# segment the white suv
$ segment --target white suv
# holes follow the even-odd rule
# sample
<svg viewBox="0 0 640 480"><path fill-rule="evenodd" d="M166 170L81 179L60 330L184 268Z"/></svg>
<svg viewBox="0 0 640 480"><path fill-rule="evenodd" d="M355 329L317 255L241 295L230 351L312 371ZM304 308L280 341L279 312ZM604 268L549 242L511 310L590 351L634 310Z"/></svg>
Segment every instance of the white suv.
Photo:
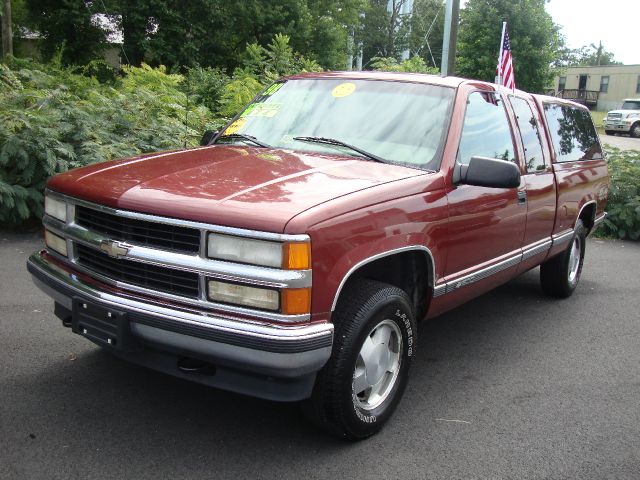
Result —
<svg viewBox="0 0 640 480"><path fill-rule="evenodd" d="M640 99L625 99L620 110L614 110L607 113L603 120L603 127L606 134L611 135L617 132L628 133L633 137L640 138Z"/></svg>

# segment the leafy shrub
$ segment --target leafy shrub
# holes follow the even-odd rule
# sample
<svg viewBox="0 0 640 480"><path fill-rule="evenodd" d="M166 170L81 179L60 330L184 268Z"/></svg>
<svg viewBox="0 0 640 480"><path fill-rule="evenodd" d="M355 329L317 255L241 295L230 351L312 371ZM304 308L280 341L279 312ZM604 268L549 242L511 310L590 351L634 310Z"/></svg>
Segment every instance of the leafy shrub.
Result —
<svg viewBox="0 0 640 480"><path fill-rule="evenodd" d="M423 73L434 74L438 74L439 70L433 67L429 67L423 59L417 55L399 63L396 58L390 57L375 57L372 59L371 66L374 70L394 72Z"/></svg>
<svg viewBox="0 0 640 480"><path fill-rule="evenodd" d="M179 75L168 75L163 67L155 69L147 66L126 68L122 79L112 84L101 84L96 78L74 73L70 69L15 60L7 65L0 65L0 183L0 223L18 223L32 216L40 216L42 209L42 194L47 177L68 169L101 161L149 152L197 145L200 135L211 119L210 111L204 106L192 105L187 112L185 95L179 87L184 78Z"/></svg>
<svg viewBox="0 0 640 480"><path fill-rule="evenodd" d="M602 227L602 233L622 239L627 238L637 241L640 237L640 151L636 150L630 151L621 151L617 149L609 149L607 153L607 157L611 182L607 208L608 215Z"/></svg>

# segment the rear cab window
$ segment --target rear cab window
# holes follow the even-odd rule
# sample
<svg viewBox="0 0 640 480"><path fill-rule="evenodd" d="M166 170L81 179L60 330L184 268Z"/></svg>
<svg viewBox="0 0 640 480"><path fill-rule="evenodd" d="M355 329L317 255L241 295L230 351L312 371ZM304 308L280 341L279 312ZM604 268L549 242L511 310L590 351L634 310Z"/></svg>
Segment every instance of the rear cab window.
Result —
<svg viewBox="0 0 640 480"><path fill-rule="evenodd" d="M589 112L584 109L571 106L553 103L544 103L544 110L554 149L556 153L556 162L562 163L579 161L603 159L602 151L595 128Z"/></svg>
<svg viewBox="0 0 640 480"><path fill-rule="evenodd" d="M543 144L541 134L536 116L529 102L519 97L509 96L510 101L516 118L516 121L524 149L525 159L525 165L527 173L534 173L547 170L543 150Z"/></svg>

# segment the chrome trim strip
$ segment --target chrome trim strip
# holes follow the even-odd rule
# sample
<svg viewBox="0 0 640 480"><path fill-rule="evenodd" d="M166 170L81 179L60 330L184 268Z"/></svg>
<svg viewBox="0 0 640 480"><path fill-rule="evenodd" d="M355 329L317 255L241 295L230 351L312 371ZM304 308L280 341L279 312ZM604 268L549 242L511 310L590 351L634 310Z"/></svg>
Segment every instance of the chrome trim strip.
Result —
<svg viewBox="0 0 640 480"><path fill-rule="evenodd" d="M542 241L539 245L531 244L532 246L528 246L523 249L522 257L522 261L537 255L541 253L544 253L551 248L552 244L552 239L547 239Z"/></svg>
<svg viewBox="0 0 640 480"><path fill-rule="evenodd" d="M456 279L448 281L437 286L434 290L433 298L438 297L452 292L458 289L487 278L506 269L517 265L523 261L534 256L548 251L552 245L552 239L542 239L542 240L523 246L519 253L513 255L497 263L468 274ZM456 273L450 276L455 277Z"/></svg>
<svg viewBox="0 0 640 480"><path fill-rule="evenodd" d="M301 325L271 325L254 323L228 319L204 312L200 314L176 309L119 296L96 289L78 279L74 274L47 262L38 252L29 257L29 263L53 281L61 283L70 289L80 294L95 298L116 308L126 308L140 313L221 331L233 332L255 337L287 341L306 339L332 335L334 327L332 323L324 323ZM60 297L69 298L54 289L53 293Z"/></svg>
<svg viewBox="0 0 640 480"><path fill-rule="evenodd" d="M420 245L414 245L399 248L376 254L363 260L352 266L342 279L335 294L331 309L332 313L334 311L340 294L349 277L358 269L364 265L373 261L398 253L409 251L420 251L425 252L428 254L431 264L431 275L429 280L430 282L429 289L435 281L435 264L433 256L431 252L427 247Z"/></svg>
<svg viewBox="0 0 640 480"><path fill-rule="evenodd" d="M594 224L592 230L594 230L600 226L603 221L604 223L604 221L608 215L608 213L607 212L603 212L602 214L594 219Z"/></svg>
<svg viewBox="0 0 640 480"><path fill-rule="evenodd" d="M559 233L552 235L552 247L570 240L574 233L574 230L570 229L568 229Z"/></svg>
<svg viewBox="0 0 640 480"><path fill-rule="evenodd" d="M434 288L433 294L433 298L434 298L438 297L447 293L447 284L445 283Z"/></svg>
<svg viewBox="0 0 640 480"><path fill-rule="evenodd" d="M114 215L134 219L185 227L212 232L272 241L295 241L300 242L309 241L310 237L305 234L285 234L270 232L256 231L245 229L209 224L200 222L192 221L141 213L113 208L72 197L47 189L45 195L57 198L63 201L82 206Z"/></svg>
<svg viewBox="0 0 640 480"><path fill-rule="evenodd" d="M306 288L311 286L312 278L312 270L283 270L202 258L198 255L191 255L130 244L126 244L130 247L128 252L120 258L143 263L188 271L219 279L274 288ZM101 242L110 238L88 230L81 226L74 223L68 225L50 216L45 216L42 223L53 232L94 249L100 251Z"/></svg>
<svg viewBox="0 0 640 480"><path fill-rule="evenodd" d="M499 272L516 265L520 263L522 259L522 253L518 253L518 254L508 258L500 262L482 269L476 272L466 275L463 277L447 282L446 294L450 293L458 289L484 279Z"/></svg>

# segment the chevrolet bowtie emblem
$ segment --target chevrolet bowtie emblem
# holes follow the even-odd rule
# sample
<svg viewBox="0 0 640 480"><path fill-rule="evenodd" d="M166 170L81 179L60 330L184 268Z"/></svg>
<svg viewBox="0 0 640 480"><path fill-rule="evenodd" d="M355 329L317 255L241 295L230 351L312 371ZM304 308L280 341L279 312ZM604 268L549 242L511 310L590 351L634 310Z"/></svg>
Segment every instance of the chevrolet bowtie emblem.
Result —
<svg viewBox="0 0 640 480"><path fill-rule="evenodd" d="M99 248L109 256L113 258L120 258L126 255L129 250L129 246L121 242L116 241L112 240L102 240Z"/></svg>

